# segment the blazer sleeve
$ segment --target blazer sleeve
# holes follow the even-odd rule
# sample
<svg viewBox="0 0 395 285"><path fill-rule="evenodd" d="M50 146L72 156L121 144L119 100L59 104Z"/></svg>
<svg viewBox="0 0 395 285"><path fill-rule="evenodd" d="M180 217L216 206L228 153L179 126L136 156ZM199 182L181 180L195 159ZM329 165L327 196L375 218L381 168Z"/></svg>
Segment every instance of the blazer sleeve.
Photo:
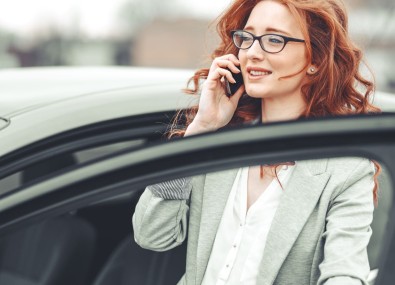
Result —
<svg viewBox="0 0 395 285"><path fill-rule="evenodd" d="M136 206L135 212L132 219L134 234L134 238L137 244L144 248L157 251L163 251L171 249L181 244L185 239L187 231L187 224L189 208L188 201L187 199L166 199L157 196L148 188L146 188L139 200Z"/></svg>
<svg viewBox="0 0 395 285"><path fill-rule="evenodd" d="M372 232L370 226L373 219L374 202L373 201L373 189L374 183L373 178L375 171L373 164L368 159L363 159L352 171L334 198L327 214L326 223L326 228L323 235L325 241L324 250L324 258L319 267L321 272L318 282L319 285L326 284L324 285L361 284L368 285L366 279L370 271L367 251L367 247Z"/></svg>

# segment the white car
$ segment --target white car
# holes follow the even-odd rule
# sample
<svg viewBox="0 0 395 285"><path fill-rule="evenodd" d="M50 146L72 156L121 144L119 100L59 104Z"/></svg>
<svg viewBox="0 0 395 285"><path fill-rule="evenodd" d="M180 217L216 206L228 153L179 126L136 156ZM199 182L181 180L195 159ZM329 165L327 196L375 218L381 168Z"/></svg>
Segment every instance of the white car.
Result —
<svg viewBox="0 0 395 285"><path fill-rule="evenodd" d="M379 267L376 284L393 284L395 272L392 268L392 258L395 254L394 220L390 219L395 175L395 95L377 92L373 101L389 114L288 122L232 129L180 139L166 141L163 136L176 110L187 107L198 99L182 93L194 71L189 70L113 67L91 68L65 68L39 68L7 70L0 70L0 142L0 284L20 285L31 284L86 284L90 285L139 284L176 284L185 269L185 245L167 252L156 253L139 248L133 241L131 219L136 202L146 185L166 180L260 163L342 156L363 156L378 160L384 167L385 178L382 182L382 196L375 214L372 242L368 245L373 281Z"/></svg>

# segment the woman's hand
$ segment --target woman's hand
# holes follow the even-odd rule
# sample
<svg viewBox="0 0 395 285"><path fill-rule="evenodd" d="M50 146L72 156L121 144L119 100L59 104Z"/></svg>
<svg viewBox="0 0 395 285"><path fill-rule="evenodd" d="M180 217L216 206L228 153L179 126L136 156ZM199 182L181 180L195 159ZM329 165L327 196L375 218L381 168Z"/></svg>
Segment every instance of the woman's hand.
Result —
<svg viewBox="0 0 395 285"><path fill-rule="evenodd" d="M198 111L195 118L186 131L185 135L193 134L210 131L214 131L228 124L232 117L236 109L238 102L244 91L244 84L230 97L226 96L224 88L224 77L231 83L236 83L230 71L237 73L241 72L238 67L240 63L236 56L232 54L228 54L214 59L210 68L208 76L206 80L202 86L202 90L200 98Z"/></svg>

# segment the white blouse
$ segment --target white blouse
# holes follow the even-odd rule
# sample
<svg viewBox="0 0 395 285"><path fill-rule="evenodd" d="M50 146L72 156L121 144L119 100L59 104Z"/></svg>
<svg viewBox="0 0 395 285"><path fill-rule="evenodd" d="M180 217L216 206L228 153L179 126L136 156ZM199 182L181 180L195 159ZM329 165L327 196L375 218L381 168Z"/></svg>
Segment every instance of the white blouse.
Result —
<svg viewBox="0 0 395 285"><path fill-rule="evenodd" d="M250 207L247 213L247 189L248 175L249 167L239 170L233 185L226 204L216 236L206 271L202 283L204 285L239 285L241 284L256 285L256 281L259 271L260 262L262 258L268 233L276 210L283 192L283 190L275 177L268 187ZM279 179L284 189L295 166L284 166L278 173Z"/></svg>

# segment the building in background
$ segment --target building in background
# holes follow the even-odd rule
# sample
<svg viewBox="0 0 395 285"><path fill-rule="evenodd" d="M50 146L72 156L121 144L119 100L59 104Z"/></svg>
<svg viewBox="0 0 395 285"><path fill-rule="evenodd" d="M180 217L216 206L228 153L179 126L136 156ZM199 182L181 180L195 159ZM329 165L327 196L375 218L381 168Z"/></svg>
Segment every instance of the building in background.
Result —
<svg viewBox="0 0 395 285"><path fill-rule="evenodd" d="M208 21L196 19L157 19L150 23L137 32L134 39L134 45L131 51L132 61L135 65L142 66L172 67L179 68L198 68L204 66L206 67L209 62L211 53L218 42L218 38L212 29L214 28Z"/></svg>

